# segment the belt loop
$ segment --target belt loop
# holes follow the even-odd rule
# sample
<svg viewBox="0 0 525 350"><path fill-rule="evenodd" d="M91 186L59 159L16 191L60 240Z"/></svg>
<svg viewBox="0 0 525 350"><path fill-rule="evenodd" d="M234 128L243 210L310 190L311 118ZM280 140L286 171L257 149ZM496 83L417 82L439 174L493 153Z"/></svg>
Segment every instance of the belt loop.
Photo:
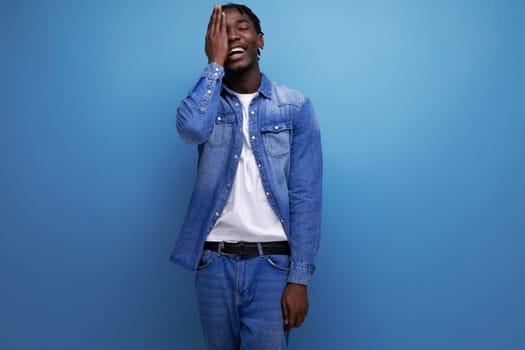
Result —
<svg viewBox="0 0 525 350"><path fill-rule="evenodd" d="M218 250L217 251L218 255L221 255L222 254L222 250L224 246L224 241L220 241L222 242L219 242L218 246Z"/></svg>
<svg viewBox="0 0 525 350"><path fill-rule="evenodd" d="M245 246L244 241L241 241L237 244L239 244L239 254L240 256L244 255L244 248Z"/></svg>
<svg viewBox="0 0 525 350"><path fill-rule="evenodd" d="M257 249L258 247L259 256L262 256L260 257L264 256L264 253L262 248L262 244L259 242L257 242Z"/></svg>

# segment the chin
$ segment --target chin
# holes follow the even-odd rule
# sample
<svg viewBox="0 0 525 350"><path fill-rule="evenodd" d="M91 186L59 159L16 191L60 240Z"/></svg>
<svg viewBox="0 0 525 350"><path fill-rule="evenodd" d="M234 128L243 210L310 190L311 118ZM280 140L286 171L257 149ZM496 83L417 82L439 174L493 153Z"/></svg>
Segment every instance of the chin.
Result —
<svg viewBox="0 0 525 350"><path fill-rule="evenodd" d="M226 63L225 68L226 69L233 72L240 72L244 71L249 67L245 64L239 63L240 62L236 62L234 63Z"/></svg>
<svg viewBox="0 0 525 350"><path fill-rule="evenodd" d="M247 71L257 66L257 61L253 62L235 61L233 62L226 62L225 65L225 69L231 72L240 73Z"/></svg>

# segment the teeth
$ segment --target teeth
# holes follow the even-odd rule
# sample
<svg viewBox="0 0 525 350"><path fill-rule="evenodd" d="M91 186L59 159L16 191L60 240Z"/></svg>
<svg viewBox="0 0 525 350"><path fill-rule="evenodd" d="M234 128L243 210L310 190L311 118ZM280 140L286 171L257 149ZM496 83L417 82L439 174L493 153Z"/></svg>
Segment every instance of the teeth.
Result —
<svg viewBox="0 0 525 350"><path fill-rule="evenodd" d="M245 50L244 49L240 47L236 47L236 48L231 49L229 52L230 55L236 53L243 53Z"/></svg>

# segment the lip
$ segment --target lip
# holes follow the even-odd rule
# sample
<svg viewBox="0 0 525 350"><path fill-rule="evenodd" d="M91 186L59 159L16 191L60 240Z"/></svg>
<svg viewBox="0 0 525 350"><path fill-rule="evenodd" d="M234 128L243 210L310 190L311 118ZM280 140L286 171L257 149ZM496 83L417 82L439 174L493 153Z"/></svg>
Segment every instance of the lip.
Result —
<svg viewBox="0 0 525 350"><path fill-rule="evenodd" d="M241 53L236 53L232 55L227 57L227 60L230 61L235 61L243 58L246 53L246 51L245 51Z"/></svg>
<svg viewBox="0 0 525 350"><path fill-rule="evenodd" d="M229 52L234 49L239 48L243 49L245 52L247 49L248 48L244 45L240 44L235 44L237 45L233 45L229 47Z"/></svg>
<svg viewBox="0 0 525 350"><path fill-rule="evenodd" d="M245 53L246 53L247 49L248 48L243 45L237 44L238 45L233 45L229 47L229 51L227 52L231 52L234 48L235 49L239 48L243 50L243 52L233 54L232 56L227 56L229 57L240 56Z"/></svg>
<svg viewBox="0 0 525 350"><path fill-rule="evenodd" d="M235 48L241 48L245 51L244 52L238 53L236 53L232 55L227 57L227 60L231 62L236 61L242 59L247 52L247 48L245 46L241 45L236 45L231 47L230 46L230 51Z"/></svg>

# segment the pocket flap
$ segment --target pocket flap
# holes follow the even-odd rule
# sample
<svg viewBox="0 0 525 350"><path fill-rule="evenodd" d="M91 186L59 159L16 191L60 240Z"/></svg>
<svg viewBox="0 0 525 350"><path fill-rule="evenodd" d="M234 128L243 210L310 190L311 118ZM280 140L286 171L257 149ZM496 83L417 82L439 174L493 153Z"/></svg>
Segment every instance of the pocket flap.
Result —
<svg viewBox="0 0 525 350"><path fill-rule="evenodd" d="M219 115L217 115L215 119L215 123L218 124L233 123L235 118L235 115L233 114L229 114L225 115L221 114Z"/></svg>
<svg viewBox="0 0 525 350"><path fill-rule="evenodd" d="M261 129L262 132L271 132L276 133L280 132L284 130L290 130L291 128L291 122L287 121L285 122L279 122L263 126Z"/></svg>

